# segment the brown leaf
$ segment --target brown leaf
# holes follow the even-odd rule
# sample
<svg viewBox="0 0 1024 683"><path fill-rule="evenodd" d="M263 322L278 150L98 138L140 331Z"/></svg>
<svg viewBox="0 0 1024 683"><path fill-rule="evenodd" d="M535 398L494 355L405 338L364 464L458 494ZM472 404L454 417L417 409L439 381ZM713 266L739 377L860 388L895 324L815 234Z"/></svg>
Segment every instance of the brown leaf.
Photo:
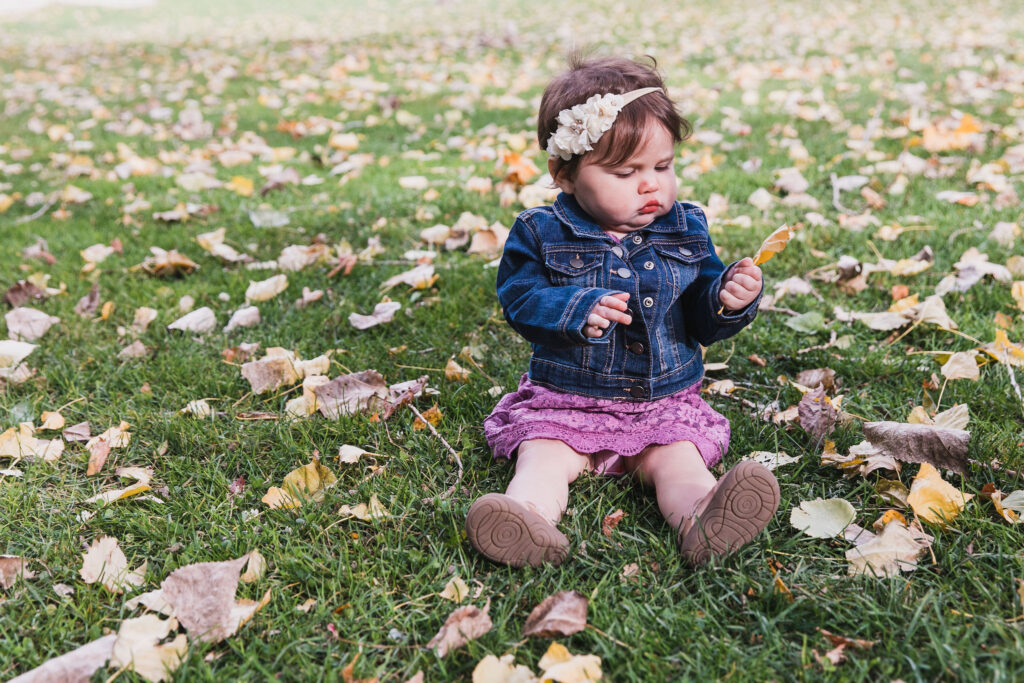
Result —
<svg viewBox="0 0 1024 683"><path fill-rule="evenodd" d="M389 387L389 398L380 415L381 419L386 421L400 407L413 401L417 396L421 395L428 381L429 377L425 375L413 381ZM401 386L401 391L396 390Z"/></svg>
<svg viewBox="0 0 1024 683"><path fill-rule="evenodd" d="M144 260L140 265L143 270L152 275L159 277L176 277L190 274L199 268L199 265L186 256L173 249L166 251L157 247L150 248L153 255Z"/></svg>
<svg viewBox="0 0 1024 683"><path fill-rule="evenodd" d="M117 634L108 634L64 654L49 660L41 665L11 680L10 683L37 683L90 681L95 672L106 664L111 655L114 643L117 639Z"/></svg>
<svg viewBox="0 0 1024 683"><path fill-rule="evenodd" d="M801 385L810 388L815 388L819 385L823 386L825 392L831 392L835 390L835 371L829 368L817 368L804 370L799 373L794 381Z"/></svg>
<svg viewBox="0 0 1024 683"><path fill-rule="evenodd" d="M488 614L489 604L482 609L472 606L465 606L455 609L448 617L436 635L428 642L427 646L435 649L438 656L443 657L450 651L463 645L491 631L493 624Z"/></svg>
<svg viewBox="0 0 1024 683"><path fill-rule="evenodd" d="M607 537L611 537L613 529L621 522L625 515L622 509L618 509L611 513L605 516L602 521L602 533Z"/></svg>
<svg viewBox="0 0 1024 683"><path fill-rule="evenodd" d="M25 281L19 281L8 289L4 296L4 300L13 308L17 308L33 300L41 300L46 297L45 293L32 283Z"/></svg>
<svg viewBox="0 0 1024 683"><path fill-rule="evenodd" d="M87 470L87 475L91 476L99 473L105 463L111 449L111 445L109 441L102 439L95 442L93 446L89 449L90 453Z"/></svg>
<svg viewBox="0 0 1024 683"><path fill-rule="evenodd" d="M341 416L381 408L385 403L387 389L383 376L375 370L366 370L361 372L344 375L314 389L320 412L329 419L336 419Z"/></svg>
<svg viewBox="0 0 1024 683"><path fill-rule="evenodd" d="M849 647L860 650L867 650L874 646L877 641L866 640L849 638L844 636L832 633L822 628L818 627L818 631L825 637L835 646L843 645Z"/></svg>
<svg viewBox="0 0 1024 683"><path fill-rule="evenodd" d="M91 440L90 425L89 421L84 421L64 429L62 433L64 439L69 442L82 441L87 441Z"/></svg>
<svg viewBox="0 0 1024 683"><path fill-rule="evenodd" d="M74 312L81 317L87 317L94 313L99 304L100 298L99 284L94 284L87 295L81 298L76 304L74 308Z"/></svg>
<svg viewBox="0 0 1024 683"><path fill-rule="evenodd" d="M798 406L798 410L801 427L816 439L820 440L832 432L838 419L838 412L825 392L823 387L819 386L814 390L804 394Z"/></svg>
<svg viewBox="0 0 1024 683"><path fill-rule="evenodd" d="M160 584L163 597L172 608L175 616L187 630L190 637L207 642L218 642L233 634L239 626L237 618L233 618L234 598L242 567L248 559L248 555L237 559L223 562L205 562L186 565L175 570Z"/></svg>
<svg viewBox="0 0 1024 683"><path fill-rule="evenodd" d="M9 589L19 579L29 579L34 577L36 573L29 571L26 567L27 559L18 556L4 555L0 555L0 585L5 589Z"/></svg>
<svg viewBox="0 0 1024 683"><path fill-rule="evenodd" d="M552 638L567 636L585 630L587 623L588 598L578 591L561 591L546 598L532 610L524 625L524 636Z"/></svg>
<svg viewBox="0 0 1024 683"><path fill-rule="evenodd" d="M423 412L423 417L430 425L437 426L443 418L442 412L436 404L429 409ZM413 429L417 431L425 429L427 425L418 416L413 422Z"/></svg>
<svg viewBox="0 0 1024 683"><path fill-rule="evenodd" d="M248 381L254 394L262 394L297 382L300 378L294 367L293 359L282 355L277 356L269 356L259 360L244 363L241 368L241 376Z"/></svg>
<svg viewBox="0 0 1024 683"><path fill-rule="evenodd" d="M885 421L866 423L863 428L866 438L884 454L903 462L926 463L962 474L967 471L967 455L970 433L964 430Z"/></svg>

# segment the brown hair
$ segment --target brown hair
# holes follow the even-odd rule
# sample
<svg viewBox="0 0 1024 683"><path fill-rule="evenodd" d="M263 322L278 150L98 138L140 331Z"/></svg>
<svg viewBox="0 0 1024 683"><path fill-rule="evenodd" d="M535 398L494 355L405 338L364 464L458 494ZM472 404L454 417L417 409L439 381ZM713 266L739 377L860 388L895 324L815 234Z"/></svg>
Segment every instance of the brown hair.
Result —
<svg viewBox="0 0 1024 683"><path fill-rule="evenodd" d="M622 109L610 130L605 133L588 154L594 163L610 166L623 164L643 142L648 122L653 119L665 126L677 144L688 137L692 130L691 124L681 116L665 92L665 86L653 57L646 57L647 63L616 57L586 59L583 55L576 53L569 57L569 70L555 78L544 91L538 114L538 139L541 149L546 149L548 140L558 127L557 117L561 111L585 102L591 95L621 94L644 87L657 87L662 90L642 96ZM583 155L574 155L569 161L554 157L555 176L565 173L574 180Z"/></svg>

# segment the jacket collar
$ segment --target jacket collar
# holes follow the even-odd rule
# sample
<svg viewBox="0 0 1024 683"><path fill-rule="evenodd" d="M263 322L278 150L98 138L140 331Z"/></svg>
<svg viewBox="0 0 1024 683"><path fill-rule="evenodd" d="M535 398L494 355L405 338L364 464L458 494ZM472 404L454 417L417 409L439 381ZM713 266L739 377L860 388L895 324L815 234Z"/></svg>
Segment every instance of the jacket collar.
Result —
<svg viewBox="0 0 1024 683"><path fill-rule="evenodd" d="M558 196L553 206L554 214L571 229L575 236L582 238L605 238L612 239L593 220L579 204L573 195L562 192ZM658 233L685 232L687 229L683 207L677 200L671 210L640 230Z"/></svg>

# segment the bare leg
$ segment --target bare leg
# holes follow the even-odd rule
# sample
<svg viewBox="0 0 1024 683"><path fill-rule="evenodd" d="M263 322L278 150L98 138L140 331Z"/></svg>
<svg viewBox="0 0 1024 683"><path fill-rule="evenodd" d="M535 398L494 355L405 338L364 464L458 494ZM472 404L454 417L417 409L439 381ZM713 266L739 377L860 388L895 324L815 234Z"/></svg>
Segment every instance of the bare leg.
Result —
<svg viewBox="0 0 1024 683"><path fill-rule="evenodd" d="M693 516L695 506L715 486L716 480L706 466L700 453L692 442L681 441L666 445L653 445L640 455L627 459L627 467L636 473L643 484L654 486L661 514L674 529L678 530L685 520Z"/></svg>
<svg viewBox="0 0 1024 683"><path fill-rule="evenodd" d="M506 495L532 508L553 524L557 524L566 508L568 500L568 485L590 466L590 458L577 452L561 441L548 439L532 439L524 442L519 446L515 474L506 490Z"/></svg>
<svg viewBox="0 0 1024 683"><path fill-rule="evenodd" d="M470 543L489 559L515 567L526 565L559 564L568 555L569 541L556 527L568 501L568 486L579 474L590 466L590 458L575 451L561 441L540 439L527 441L520 445L516 466L516 473L505 494L491 493L478 498L467 513L466 530Z"/></svg>

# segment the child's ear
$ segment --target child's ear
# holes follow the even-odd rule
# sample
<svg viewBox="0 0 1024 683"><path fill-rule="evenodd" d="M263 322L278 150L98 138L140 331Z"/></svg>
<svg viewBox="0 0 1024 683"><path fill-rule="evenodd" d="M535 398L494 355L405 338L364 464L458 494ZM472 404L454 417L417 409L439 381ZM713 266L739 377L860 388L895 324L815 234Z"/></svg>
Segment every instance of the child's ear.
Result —
<svg viewBox="0 0 1024 683"><path fill-rule="evenodd" d="M556 158L548 158L548 170L556 186L563 192L567 194L573 194L574 184L565 171L564 165L556 171Z"/></svg>

